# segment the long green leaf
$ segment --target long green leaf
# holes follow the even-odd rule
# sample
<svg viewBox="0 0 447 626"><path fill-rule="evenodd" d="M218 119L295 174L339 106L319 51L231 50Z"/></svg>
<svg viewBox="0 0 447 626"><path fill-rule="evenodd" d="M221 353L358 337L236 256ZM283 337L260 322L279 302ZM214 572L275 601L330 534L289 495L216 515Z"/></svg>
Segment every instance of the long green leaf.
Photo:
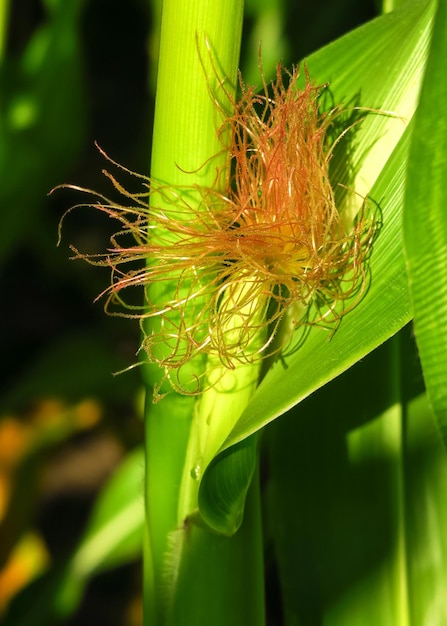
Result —
<svg viewBox="0 0 447 626"><path fill-rule="evenodd" d="M404 218L404 239L411 296L414 312L415 330L427 388L444 442L447 448L447 327L445 321L447 317L447 210L447 85L445 77L445 63L447 56L447 3L441 0L438 5L429 57L418 110L416 116L408 167L408 178Z"/></svg>
<svg viewBox="0 0 447 626"><path fill-rule="evenodd" d="M369 114L358 132L353 159L358 165L353 186L378 204L382 213L383 226L377 238L370 261L370 283L368 292L359 305L343 319L333 336L324 328L312 328L300 348L282 362L277 362L270 370L223 447L228 447L259 429L345 370L395 333L411 318L411 313L402 247L401 216L409 135L402 120L378 114ZM308 59L307 63L312 76L329 81L335 100L348 102L354 99L356 104L394 111L408 121L415 110L421 77L427 52L433 8L432 3L416 2L405 8L380 18L342 38ZM392 60L389 56L389 48L399 40L399 48ZM343 181L343 166L340 162L340 177Z"/></svg>

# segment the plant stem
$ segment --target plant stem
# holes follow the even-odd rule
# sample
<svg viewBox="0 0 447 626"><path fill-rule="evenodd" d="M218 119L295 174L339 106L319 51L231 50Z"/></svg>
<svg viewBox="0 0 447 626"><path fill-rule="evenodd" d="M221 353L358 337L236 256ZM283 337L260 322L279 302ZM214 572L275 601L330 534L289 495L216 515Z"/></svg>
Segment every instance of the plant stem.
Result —
<svg viewBox="0 0 447 626"><path fill-rule="evenodd" d="M259 500L256 482L252 487L245 521L241 530L234 538L223 538L196 527L190 528L180 518L179 498L196 398L171 391L157 404L152 404L152 389L160 380L159 368L149 365L144 367L144 377L149 390L146 415L146 519L144 573L144 623L151 626L183 623L198 626L227 624L230 610L234 624L262 623L263 605ZM243 0L165 0L163 7L152 157L151 180L165 184L188 188L186 202L180 205L185 218L194 218L200 198L192 189L194 185L213 186L216 182L216 169L225 165L227 157L216 131L221 124L222 111L230 107L234 96L241 34ZM150 297L167 298L169 288L177 289L174 275L170 286L155 286ZM190 367L199 376L203 373L203 360L194 360ZM163 208L163 197L156 198L157 208Z"/></svg>

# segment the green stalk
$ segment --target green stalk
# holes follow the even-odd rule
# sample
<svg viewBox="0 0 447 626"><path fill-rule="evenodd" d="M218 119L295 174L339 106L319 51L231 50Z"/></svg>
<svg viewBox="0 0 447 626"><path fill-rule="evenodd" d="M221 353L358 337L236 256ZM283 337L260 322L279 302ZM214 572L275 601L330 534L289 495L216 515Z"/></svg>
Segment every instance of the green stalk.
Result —
<svg viewBox="0 0 447 626"><path fill-rule="evenodd" d="M256 480L251 488L244 524L235 537L225 538L191 525L185 518L198 499L190 494L180 499L180 486L185 484L185 473L189 471L190 447L196 440L196 426L191 430L196 402L195 396L182 396L163 385L161 391L169 393L156 404L152 404L152 389L161 381L159 368L149 364L143 369L148 391L146 418L146 467L144 585L144 623L153 626L169 624L203 626L227 624L231 615L232 624L263 623L262 561L259 502ZM225 165L227 158L216 132L222 121L222 110L229 109L235 90L242 24L243 0L165 0L163 7L152 157L151 179L170 186L175 184L183 202L178 205L184 219L194 219L201 198L194 192L193 185L213 186L217 169ZM177 284L175 275L170 284L153 286L151 297L163 302L175 291ZM204 373L204 359L195 359L188 367L191 380ZM167 200L159 194L151 200L160 209ZM238 415L246 401L236 398ZM226 181L221 180L223 190Z"/></svg>
<svg viewBox="0 0 447 626"><path fill-rule="evenodd" d="M212 186L217 166L225 164L226 158L225 154L204 166L208 160L222 150L222 142L216 135L216 129L220 124L220 117L212 98L215 94L218 77L225 78L225 87L228 93L234 94L237 77L242 21L243 0L218 1L206 0L165 0L163 5L152 154L151 178L175 185L187 185L199 184ZM222 105L230 109L230 103L222 99Z"/></svg>

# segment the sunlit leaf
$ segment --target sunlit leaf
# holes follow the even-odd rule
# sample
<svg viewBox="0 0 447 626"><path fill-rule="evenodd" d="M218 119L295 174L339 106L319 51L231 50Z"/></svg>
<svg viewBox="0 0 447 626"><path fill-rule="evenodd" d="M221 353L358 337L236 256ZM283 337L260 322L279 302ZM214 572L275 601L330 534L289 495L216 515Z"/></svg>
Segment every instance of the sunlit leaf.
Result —
<svg viewBox="0 0 447 626"><path fill-rule="evenodd" d="M447 56L447 7L445 2L439 2L436 17L431 47L418 110L416 114L408 166L407 185L404 219L404 239L411 297L414 311L415 329L428 393L434 409L444 441L447 447L447 329L445 321L447 317L447 145L447 84L445 78L445 60Z"/></svg>
<svg viewBox="0 0 447 626"><path fill-rule="evenodd" d="M412 317L402 247L401 217L409 136L403 120L378 114L369 114L355 138L354 160L360 159L355 168L354 188L377 204L382 214L383 226L376 240L370 261L370 283L368 292L359 305L343 319L334 334L323 328L313 327L300 348L282 362L278 361L270 370L227 440L225 448L257 430L345 370L399 330ZM376 20L342 38L308 59L307 63L312 76L330 81L330 87L335 101L354 102L359 105L392 111L408 121L415 110L428 45L433 7L432 3L418 2ZM392 59L387 52L395 40L402 42ZM339 163L341 179L343 175L343 163Z"/></svg>

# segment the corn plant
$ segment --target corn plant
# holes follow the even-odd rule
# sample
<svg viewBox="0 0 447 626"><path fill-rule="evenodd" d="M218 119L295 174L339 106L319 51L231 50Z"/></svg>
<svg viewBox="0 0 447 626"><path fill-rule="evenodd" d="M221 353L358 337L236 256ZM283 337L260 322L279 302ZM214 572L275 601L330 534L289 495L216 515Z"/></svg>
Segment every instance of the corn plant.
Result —
<svg viewBox="0 0 447 626"><path fill-rule="evenodd" d="M447 43L447 4L442 0L385 3L381 16L306 57L297 67L271 73L270 47L260 48L257 89L237 76L244 9L243 0L163 0L155 116L150 177L138 176L142 191L127 192L120 180L124 169L105 155L109 179L121 198L117 202L97 193L87 201L120 223L107 256L92 261L112 265L114 280L106 295L110 307L123 304L129 286L143 287L144 303L132 304L125 314L139 318L142 334L140 367L146 391L144 449L131 454L98 501L84 537L52 588L51 612L60 618L74 609L89 576L143 551L143 621L149 626L228 624L347 625L374 624L407 626L445 623L446 541L444 495L447 474L445 455L447 340L443 320L447 279L444 262L447 239L443 209L447 130L444 114L447 100L443 69ZM303 209L298 237L295 222L279 214L285 196ZM276 177L261 179L272 144ZM145 470L143 507L137 477L143 457ZM281 113L293 110L299 121L280 125ZM308 178L306 193L296 191L305 174ZM306 162L303 155L310 144L317 147Z"/></svg>

